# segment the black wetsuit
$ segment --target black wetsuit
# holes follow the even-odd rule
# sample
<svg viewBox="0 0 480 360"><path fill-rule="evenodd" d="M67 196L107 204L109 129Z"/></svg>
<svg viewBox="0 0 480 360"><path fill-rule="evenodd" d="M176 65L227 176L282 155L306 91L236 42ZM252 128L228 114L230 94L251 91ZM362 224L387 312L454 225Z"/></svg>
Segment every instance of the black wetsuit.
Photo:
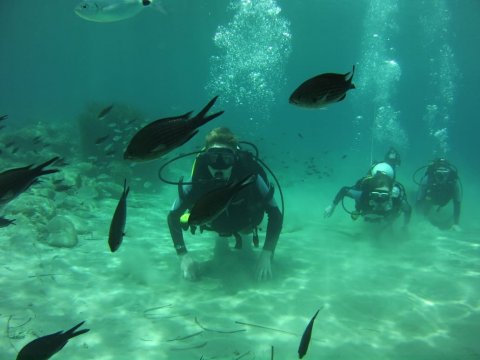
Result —
<svg viewBox="0 0 480 360"><path fill-rule="evenodd" d="M235 236L238 242L239 232L252 232L261 222L266 211L268 218L268 224L263 249L274 252L282 227L282 215L273 197L273 191L265 182L262 176L258 175L255 183L242 189L235 197L231 204L214 220L203 229L217 232L221 236ZM187 209L191 208L197 199L203 194L225 184L217 182L211 176L206 165L200 156L198 156L192 178L193 185L184 185L179 191L179 196L175 201L168 215L168 224L175 249L178 255L185 254L187 250L184 241L180 219ZM230 181L238 181L253 173L257 173L259 166L252 157L250 153L240 152L239 158L233 166Z"/></svg>
<svg viewBox="0 0 480 360"><path fill-rule="evenodd" d="M346 186L341 188L337 194L333 202L335 207L345 196L355 199L355 212L351 214L353 219L355 216L362 215L366 221L370 221L374 222L382 220L392 221L397 218L401 211L404 213L404 225L407 225L410 221L412 209L407 200L403 185L397 182L394 183L389 198L386 202L379 204L375 203L370 197L371 192L375 190L369 188L364 184L366 183L362 177L354 186L348 187Z"/></svg>
<svg viewBox="0 0 480 360"><path fill-rule="evenodd" d="M450 177L443 182L436 182L434 176L427 174L424 177L421 182L417 196L417 205L423 208L424 213L428 213L433 206L437 206L439 208L443 207L448 204L452 199L453 203L453 220L455 225L458 225L461 211L461 190L457 173L452 170Z"/></svg>

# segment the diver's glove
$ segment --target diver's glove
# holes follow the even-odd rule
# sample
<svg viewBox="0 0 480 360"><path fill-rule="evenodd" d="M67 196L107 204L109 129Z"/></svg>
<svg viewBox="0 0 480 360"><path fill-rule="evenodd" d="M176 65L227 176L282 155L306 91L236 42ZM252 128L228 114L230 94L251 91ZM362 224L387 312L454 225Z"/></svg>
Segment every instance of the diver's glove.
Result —
<svg viewBox="0 0 480 360"><path fill-rule="evenodd" d="M335 205L331 204L332 205L327 206L324 211L324 218L330 218L333 213L335 209Z"/></svg>
<svg viewBox="0 0 480 360"><path fill-rule="evenodd" d="M256 273L257 280L260 281L267 280L272 278L271 262L272 256L272 251L268 250L262 250L257 264Z"/></svg>
<svg viewBox="0 0 480 360"><path fill-rule="evenodd" d="M194 281L198 279L198 265L194 260L192 256L188 253L184 253L186 254L179 255L180 259L180 266L183 277L188 280Z"/></svg>

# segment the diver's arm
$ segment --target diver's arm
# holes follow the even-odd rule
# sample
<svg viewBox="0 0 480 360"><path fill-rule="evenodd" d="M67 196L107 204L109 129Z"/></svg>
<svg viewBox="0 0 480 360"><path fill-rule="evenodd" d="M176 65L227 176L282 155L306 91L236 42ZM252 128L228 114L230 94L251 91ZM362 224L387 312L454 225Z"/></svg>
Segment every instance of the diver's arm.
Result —
<svg viewBox="0 0 480 360"><path fill-rule="evenodd" d="M167 217L168 225L174 246L178 255L182 255L188 252L184 240L180 219L189 206L188 195L191 191L191 186L184 186L184 193L186 195L183 199L179 197L175 201Z"/></svg>
<svg viewBox="0 0 480 360"><path fill-rule="evenodd" d="M350 197L356 200L357 201L360 199L362 192L354 187L350 187L344 186L339 191L335 197L334 200L331 205L327 206L324 211L324 218L327 218L331 216L339 202L346 196Z"/></svg>
<svg viewBox="0 0 480 360"><path fill-rule="evenodd" d="M453 209L454 215L453 213L454 221L454 225L459 225L459 221L461 210L461 189L460 184L458 178L455 182L454 186L455 186L453 197Z"/></svg>
<svg viewBox="0 0 480 360"><path fill-rule="evenodd" d="M281 212L273 196L270 192L270 188L266 184L261 176L257 176L256 185L261 197L267 201L265 205L265 211L268 217L268 223L267 227L265 243L264 242L263 250L274 252L281 231L283 220ZM268 199L269 195L272 198Z"/></svg>

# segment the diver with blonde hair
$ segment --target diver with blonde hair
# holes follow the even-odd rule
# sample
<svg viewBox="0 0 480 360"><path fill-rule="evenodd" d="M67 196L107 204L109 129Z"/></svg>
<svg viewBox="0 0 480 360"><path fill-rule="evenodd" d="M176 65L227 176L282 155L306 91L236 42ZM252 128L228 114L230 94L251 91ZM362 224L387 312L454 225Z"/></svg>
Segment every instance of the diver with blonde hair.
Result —
<svg viewBox="0 0 480 360"><path fill-rule="evenodd" d="M188 221L189 215L188 211L203 194L223 186L239 181L247 176L252 174L256 175L254 182L240 191L236 195L234 199L223 212L208 223L199 227L199 231L215 231L222 237L235 237L235 249L241 249L243 240L241 234L252 233L254 246L258 246L257 226L261 223L265 213L269 216L264 245L257 263L256 274L257 280L265 280L272 277L271 263L282 226L283 216L273 196L274 192L273 186L269 182L265 172L258 162L251 153L240 148L239 142L235 136L228 128L220 127L213 130L206 135L205 149L196 156L190 183L179 183L179 196L175 201L168 215L168 224L175 249L180 261L182 275L189 280L197 280L201 274L196 262L188 251L184 239L182 230L189 230L194 234L198 227L189 225Z"/></svg>

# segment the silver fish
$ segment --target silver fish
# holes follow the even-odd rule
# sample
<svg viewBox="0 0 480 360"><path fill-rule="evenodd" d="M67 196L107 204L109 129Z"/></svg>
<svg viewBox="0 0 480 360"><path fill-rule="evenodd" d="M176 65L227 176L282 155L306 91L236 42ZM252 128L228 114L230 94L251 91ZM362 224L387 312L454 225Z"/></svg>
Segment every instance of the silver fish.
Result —
<svg viewBox="0 0 480 360"><path fill-rule="evenodd" d="M145 8L152 4L152 0L83 0L75 7L74 12L80 17L86 20L96 22L104 23L120 21L133 17L140 13Z"/></svg>
<svg viewBox="0 0 480 360"><path fill-rule="evenodd" d="M113 216L110 227L109 233L109 237L108 242L111 252L115 252L119 248L121 244L123 239L127 213L127 198L130 188L126 184L126 178L124 181L124 187L122 195L118 203Z"/></svg>
<svg viewBox="0 0 480 360"><path fill-rule="evenodd" d="M89 331L89 329L84 329L76 331L79 327L83 325L84 321L65 332L61 331L48 335L40 337L32 341L23 347L17 355L16 360L47 360L62 349L70 339L77 336L85 333Z"/></svg>
<svg viewBox="0 0 480 360"><path fill-rule="evenodd" d="M219 216L229 205L236 194L247 186L253 184L256 180L256 174L251 174L244 179L213 190L205 194L198 199L193 206L190 212L188 222L189 225L199 226L210 222Z"/></svg>
<svg viewBox="0 0 480 360"><path fill-rule="evenodd" d="M190 118L191 112L178 116L160 119L153 122L140 129L133 137L127 147L124 153L124 159L138 161L151 160L159 157L184 144L191 139L194 135L198 133L198 128L222 114L222 111L206 116L207 113L219 96L215 96L195 117Z"/></svg>
<svg viewBox="0 0 480 360"><path fill-rule="evenodd" d="M319 108L324 107L330 104L344 100L346 96L346 92L351 89L355 89L355 86L352 82L355 69L355 65L353 65L353 69L351 73L342 74L328 73L316 76L302 83L291 95L289 101L290 103L301 107L312 108Z"/></svg>

